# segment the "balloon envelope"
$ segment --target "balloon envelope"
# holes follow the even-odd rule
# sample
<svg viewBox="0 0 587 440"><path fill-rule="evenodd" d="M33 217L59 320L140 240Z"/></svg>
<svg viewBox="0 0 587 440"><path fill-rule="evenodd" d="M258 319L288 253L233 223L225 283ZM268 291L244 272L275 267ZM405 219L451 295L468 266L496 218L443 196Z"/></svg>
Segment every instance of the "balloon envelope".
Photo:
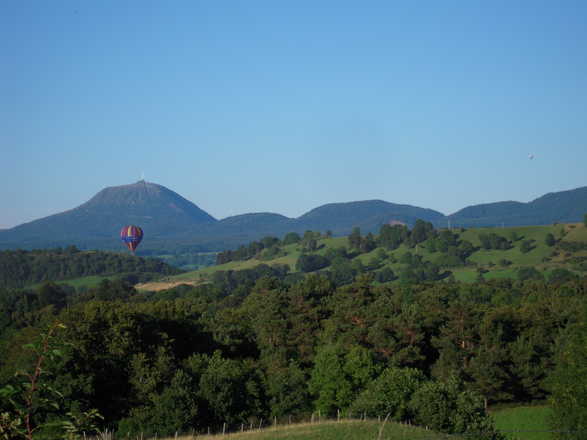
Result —
<svg viewBox="0 0 587 440"><path fill-rule="evenodd" d="M129 225L122 228L120 234L121 239L126 246L127 246L133 253L140 243L143 237L143 232L141 228L137 226L133 225Z"/></svg>

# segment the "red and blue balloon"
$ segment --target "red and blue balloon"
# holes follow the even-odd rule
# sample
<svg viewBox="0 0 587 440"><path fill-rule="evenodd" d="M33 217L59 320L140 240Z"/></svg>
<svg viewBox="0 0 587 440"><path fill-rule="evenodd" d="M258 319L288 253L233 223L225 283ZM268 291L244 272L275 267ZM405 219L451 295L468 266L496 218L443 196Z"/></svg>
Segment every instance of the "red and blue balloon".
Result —
<svg viewBox="0 0 587 440"><path fill-rule="evenodd" d="M124 226L121 230L120 235L122 241L133 253L140 243L143 237L143 232L141 228L137 226L133 225Z"/></svg>

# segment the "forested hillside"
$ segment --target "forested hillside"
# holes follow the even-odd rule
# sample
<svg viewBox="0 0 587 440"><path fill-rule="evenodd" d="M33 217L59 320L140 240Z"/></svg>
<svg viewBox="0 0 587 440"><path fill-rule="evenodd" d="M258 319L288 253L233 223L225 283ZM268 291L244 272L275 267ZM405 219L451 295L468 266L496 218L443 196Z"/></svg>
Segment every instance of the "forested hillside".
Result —
<svg viewBox="0 0 587 440"><path fill-rule="evenodd" d="M175 433L232 430L268 419L295 420L319 412L323 417L350 414L408 422L446 433L461 433L480 439L502 440L487 413L488 405L541 401L553 395L553 427L574 430L587 410L567 395L587 378L587 372L579 364L587 355L582 344L587 314L587 280L584 269L587 225L579 224L517 229L437 230L430 223L418 220L411 229L403 225L385 225L377 235L356 230L346 238L313 232L287 234L282 240L272 236L217 256L221 266L165 278L176 280L197 275L191 283L157 291L138 290L126 280L106 281L86 289L46 282L35 288L0 288L0 393L11 398L0 401L2 429L13 434L23 432L25 416L33 411L26 403L31 378L44 384L35 391L40 401L32 419L38 440L62 437L65 427L75 433L110 428L120 437L138 435L156 437ZM59 251L16 252L9 256L38 264L85 258L110 268L129 269L109 253L84 253L72 248ZM516 266L511 278L491 279L487 276L496 265L501 270ZM468 282L457 281L457 270L471 266L476 276ZM39 358L46 374L36 376ZM15 375L16 371L29 371L29 376ZM502 258L511 263L494 264Z"/></svg>
<svg viewBox="0 0 587 440"><path fill-rule="evenodd" d="M196 284L211 280L217 272L249 269L259 264L286 265L292 277L298 278L309 273L322 273L337 285L349 284L359 274L371 273L377 283L407 284L416 282L449 280L470 282L497 279L561 281L584 277L587 272L587 227L583 224L561 224L545 226L465 229L461 228L437 229L429 222L417 220L412 228L399 224L382 226L378 234L364 233L357 227L348 237L334 237L327 233L307 231L302 235L291 231L281 239L270 235L234 249L218 253L216 266L170 277L169 282ZM153 289L154 285L145 285L140 288ZM166 288L165 283L156 288Z"/></svg>
<svg viewBox="0 0 587 440"><path fill-rule="evenodd" d="M21 287L49 280L54 281L82 277L90 275L131 274L171 275L180 273L181 271L158 260L141 258L119 253L99 251L80 251L73 246L63 249L59 248L55 249L27 251L22 250L12 251L0 251L0 286L9 287ZM145 280L150 278L143 276L138 279Z"/></svg>

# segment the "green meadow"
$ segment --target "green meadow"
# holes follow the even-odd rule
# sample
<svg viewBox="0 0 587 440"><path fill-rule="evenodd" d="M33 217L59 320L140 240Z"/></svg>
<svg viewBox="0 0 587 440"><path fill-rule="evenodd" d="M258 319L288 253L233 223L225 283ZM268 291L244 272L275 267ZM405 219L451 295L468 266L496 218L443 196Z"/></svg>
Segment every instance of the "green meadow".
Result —
<svg viewBox="0 0 587 440"><path fill-rule="evenodd" d="M509 440L552 440L552 436L548 422L552 410L546 406L523 406L498 410L492 414L497 428L506 435Z"/></svg>

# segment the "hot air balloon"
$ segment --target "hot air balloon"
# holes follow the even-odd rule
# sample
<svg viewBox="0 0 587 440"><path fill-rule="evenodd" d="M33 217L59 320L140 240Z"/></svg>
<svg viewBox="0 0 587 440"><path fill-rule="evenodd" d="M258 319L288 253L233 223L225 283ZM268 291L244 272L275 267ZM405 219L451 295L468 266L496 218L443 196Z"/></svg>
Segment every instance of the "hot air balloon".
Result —
<svg viewBox="0 0 587 440"><path fill-rule="evenodd" d="M137 226L133 225L124 226L121 230L120 235L122 241L129 249L133 254L140 243L143 237L143 232L141 228Z"/></svg>

